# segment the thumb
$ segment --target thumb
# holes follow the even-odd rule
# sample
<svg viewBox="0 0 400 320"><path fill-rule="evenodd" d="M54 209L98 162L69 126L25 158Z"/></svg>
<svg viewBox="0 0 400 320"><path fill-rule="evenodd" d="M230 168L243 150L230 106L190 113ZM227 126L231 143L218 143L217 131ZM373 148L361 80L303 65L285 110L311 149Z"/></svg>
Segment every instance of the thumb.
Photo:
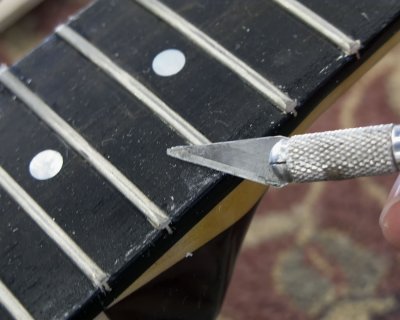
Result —
<svg viewBox="0 0 400 320"><path fill-rule="evenodd" d="M400 249L400 175L396 181L390 193L386 204L381 213L380 220L379 219L380 224L383 234L387 241L396 247Z"/></svg>

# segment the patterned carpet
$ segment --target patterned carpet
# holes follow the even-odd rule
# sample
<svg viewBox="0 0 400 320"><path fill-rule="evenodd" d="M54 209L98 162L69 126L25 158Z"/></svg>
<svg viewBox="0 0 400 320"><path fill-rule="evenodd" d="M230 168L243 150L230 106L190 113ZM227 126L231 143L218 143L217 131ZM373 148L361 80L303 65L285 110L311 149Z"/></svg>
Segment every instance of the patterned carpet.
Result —
<svg viewBox="0 0 400 320"><path fill-rule="evenodd" d="M400 319L400 255L385 243L378 225L379 214L395 176L378 177L342 182L334 182L292 186L277 190L271 189L263 200L247 235L221 315L219 320L266 319L351 319L355 320L382 319ZM317 131L393 122L400 122L400 46L393 50L315 123L309 131ZM15 61L31 49L61 21L71 12L88 2L88 0L47 1L0 36L0 60L9 63Z"/></svg>
<svg viewBox="0 0 400 320"><path fill-rule="evenodd" d="M396 176L386 176L377 178L366 178L349 181L290 186L283 189L271 189L263 200L248 232L222 312L221 320L256 319L350 319L356 320L379 319L400 319L400 255L384 241L378 223L379 214ZM349 91L315 122L310 131L318 131L400 121L400 47L396 47Z"/></svg>

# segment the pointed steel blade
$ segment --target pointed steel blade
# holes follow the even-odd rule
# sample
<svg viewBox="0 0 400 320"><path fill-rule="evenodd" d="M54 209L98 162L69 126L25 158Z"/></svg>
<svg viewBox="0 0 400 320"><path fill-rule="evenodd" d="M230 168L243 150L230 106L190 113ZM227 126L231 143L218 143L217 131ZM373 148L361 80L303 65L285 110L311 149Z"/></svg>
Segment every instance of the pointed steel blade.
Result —
<svg viewBox="0 0 400 320"><path fill-rule="evenodd" d="M275 144L284 137L279 136L270 137L242 140L201 145L180 146L171 148L167 150L167 154L171 156L185 161L203 166L220 171L249 180L270 185L279 186L283 184L273 171L268 161L271 149Z"/></svg>

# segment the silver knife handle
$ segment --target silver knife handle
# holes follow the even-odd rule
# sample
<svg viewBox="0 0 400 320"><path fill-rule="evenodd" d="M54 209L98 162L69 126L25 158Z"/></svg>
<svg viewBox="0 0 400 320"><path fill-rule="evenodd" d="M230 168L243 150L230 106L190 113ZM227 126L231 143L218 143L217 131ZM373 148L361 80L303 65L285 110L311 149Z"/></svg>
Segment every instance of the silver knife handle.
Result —
<svg viewBox="0 0 400 320"><path fill-rule="evenodd" d="M380 175L397 171L400 158L400 126L390 124L388 125L381 125L300 135L296 135L290 138L281 140L276 149L280 154L279 161L274 167L284 183L295 182L305 182L346 179L364 176ZM270 154L273 158L274 149Z"/></svg>

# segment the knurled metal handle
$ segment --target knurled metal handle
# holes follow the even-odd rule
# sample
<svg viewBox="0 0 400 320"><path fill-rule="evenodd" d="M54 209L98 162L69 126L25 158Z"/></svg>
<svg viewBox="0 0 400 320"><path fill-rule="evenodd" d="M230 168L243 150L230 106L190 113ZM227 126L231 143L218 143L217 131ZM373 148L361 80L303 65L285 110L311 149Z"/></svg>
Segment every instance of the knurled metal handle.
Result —
<svg viewBox="0 0 400 320"><path fill-rule="evenodd" d="M280 141L279 152L281 152L279 172L280 176L284 177L285 182L305 182L348 179L357 177L379 175L398 171L400 136L400 126L391 124L387 125L381 125L308 134L294 136Z"/></svg>

